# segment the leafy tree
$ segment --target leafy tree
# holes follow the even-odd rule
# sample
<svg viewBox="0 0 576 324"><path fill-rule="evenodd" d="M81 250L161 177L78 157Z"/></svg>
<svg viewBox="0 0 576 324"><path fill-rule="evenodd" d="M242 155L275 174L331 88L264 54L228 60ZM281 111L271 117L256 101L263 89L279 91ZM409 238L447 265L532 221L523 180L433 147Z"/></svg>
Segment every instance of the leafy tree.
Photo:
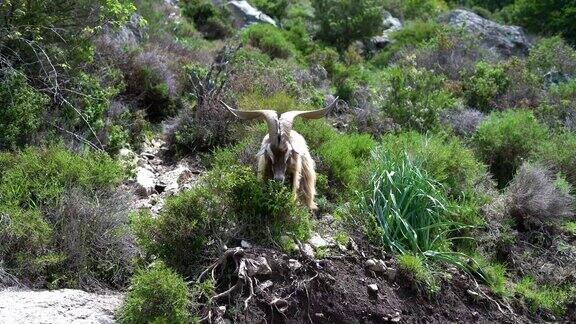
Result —
<svg viewBox="0 0 576 324"><path fill-rule="evenodd" d="M382 9L378 1L374 0L313 0L312 4L316 13L315 17L319 26L319 30L317 36L322 40L343 50L354 41L366 39L376 35L382 31L383 27Z"/></svg>
<svg viewBox="0 0 576 324"><path fill-rule="evenodd" d="M524 27L529 31L549 35L560 34L568 40L571 44L576 44L576 11L576 0L516 0L512 8L512 21Z"/></svg>

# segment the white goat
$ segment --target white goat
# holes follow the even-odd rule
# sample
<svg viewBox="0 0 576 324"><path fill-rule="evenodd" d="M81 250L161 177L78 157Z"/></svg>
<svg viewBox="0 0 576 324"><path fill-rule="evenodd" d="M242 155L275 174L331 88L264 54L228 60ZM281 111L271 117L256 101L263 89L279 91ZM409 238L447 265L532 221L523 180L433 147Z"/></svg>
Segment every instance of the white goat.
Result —
<svg viewBox="0 0 576 324"><path fill-rule="evenodd" d="M272 179L276 181L284 182L287 178L291 180L293 196L304 204L311 210L316 210L317 206L314 201L316 191L315 187L316 181L315 164L309 152L305 139L298 133L292 129L294 118L298 116L308 119L316 119L325 116L336 101L322 109L311 111L291 111L280 114L273 110L242 111L231 108L223 102L220 102L233 114L240 119L264 119L268 127L268 134L263 138L260 149L257 154L258 160L258 171L259 179L264 180Z"/></svg>

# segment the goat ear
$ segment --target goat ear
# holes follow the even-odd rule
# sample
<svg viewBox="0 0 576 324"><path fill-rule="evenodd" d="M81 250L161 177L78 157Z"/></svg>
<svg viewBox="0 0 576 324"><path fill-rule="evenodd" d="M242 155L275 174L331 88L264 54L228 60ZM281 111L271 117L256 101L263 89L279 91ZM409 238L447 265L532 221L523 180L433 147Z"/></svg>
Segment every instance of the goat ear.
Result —
<svg viewBox="0 0 576 324"><path fill-rule="evenodd" d="M267 147L266 146L262 147L257 153L256 156L259 157L265 154L265 153L267 149Z"/></svg>

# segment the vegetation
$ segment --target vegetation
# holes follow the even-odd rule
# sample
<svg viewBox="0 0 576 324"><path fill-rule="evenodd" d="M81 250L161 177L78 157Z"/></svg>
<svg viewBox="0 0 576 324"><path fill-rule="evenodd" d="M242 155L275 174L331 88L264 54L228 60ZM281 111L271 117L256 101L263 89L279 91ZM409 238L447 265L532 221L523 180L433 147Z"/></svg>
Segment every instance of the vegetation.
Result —
<svg viewBox="0 0 576 324"><path fill-rule="evenodd" d="M343 288L331 280L347 270L347 289L363 288L343 297L341 305L356 306L345 299L365 292L364 274L376 275L380 286L406 282L414 293L466 300L466 312L475 307L473 295L491 289L493 302L478 303L483 311L475 321L491 321L512 310L520 321L571 321L574 290L574 256L576 165L576 38L574 1L544 0L359 0L254 0L248 2L276 20L276 25L251 21L240 29L240 19L226 2L203 0L163 1L144 0L0 1L0 285L21 285L36 289L74 288L128 290L117 317L120 322L188 323L198 321L268 321L279 312L289 321L316 321L300 310L305 294L311 312L317 305L308 301L326 300ZM295 200L289 184L258 180L257 155L268 126L260 120L238 120L221 102L239 110L316 110L331 102L336 95L339 99L326 117L315 121L296 118L294 127L306 140L317 170L317 211L312 213ZM499 23L520 24L534 41L528 52L507 57L465 29L447 27L438 16L461 6ZM360 246L367 258L382 258L384 271L359 272L353 258L333 258L335 253L354 255ZM139 186L145 169L152 172L153 193L146 197ZM402 21L401 29L385 32L389 15ZM272 273L259 274L255 267L265 258ZM330 245L312 244L319 236ZM404 298L395 289L389 298Z"/></svg>

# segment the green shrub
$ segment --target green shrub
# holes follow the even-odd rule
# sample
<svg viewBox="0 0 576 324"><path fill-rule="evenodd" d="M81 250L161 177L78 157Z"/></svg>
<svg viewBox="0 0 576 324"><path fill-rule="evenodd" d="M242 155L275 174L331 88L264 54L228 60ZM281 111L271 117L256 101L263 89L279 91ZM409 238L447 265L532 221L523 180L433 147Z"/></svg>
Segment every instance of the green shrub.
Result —
<svg viewBox="0 0 576 324"><path fill-rule="evenodd" d="M575 17L576 5L575 1L553 0L544 1L522 0L516 0L511 7L511 16L513 22L522 26L531 32L549 36L559 34L561 34L569 43L576 44L576 27L573 23Z"/></svg>
<svg viewBox="0 0 576 324"><path fill-rule="evenodd" d="M394 55L407 46L417 46L426 42L435 37L440 32L441 28L439 24L432 21L414 20L416 21L407 21L403 28L391 34L390 38L394 41L390 44L389 44L382 50L372 58L371 62L378 67L383 67L387 66Z"/></svg>
<svg viewBox="0 0 576 324"><path fill-rule="evenodd" d="M383 6L397 16L398 16L405 20L410 20L419 18L424 20L437 17L441 13L447 10L449 8L443 0L383 0Z"/></svg>
<svg viewBox="0 0 576 324"><path fill-rule="evenodd" d="M548 136L548 132L547 128L539 123L534 116L532 112L526 111L516 111L510 110L508 111L491 113L479 126L472 140L472 144L479 157L490 166L490 170L497 181L500 188L503 188L512 178L523 159L528 158L541 143L546 140Z"/></svg>
<svg viewBox="0 0 576 324"><path fill-rule="evenodd" d="M255 6L266 14L274 18L279 20L283 19L286 15L289 2L288 0L253 0L252 2L254 6Z"/></svg>
<svg viewBox="0 0 576 324"><path fill-rule="evenodd" d="M259 49L263 52L267 54L272 58L287 58L293 55L295 50L294 46L287 38L284 31L281 30L276 27L269 24L256 24L249 27L243 31L243 36L246 42L247 41L253 46Z"/></svg>
<svg viewBox="0 0 576 324"><path fill-rule="evenodd" d="M441 111L451 108L456 104L456 99L452 97L448 91L444 89L444 79L428 71L414 68L409 69L397 67L394 67L387 70L385 76L385 84L389 86L382 108L384 112L394 119L400 126L421 131L431 130L437 128L440 124L439 115Z"/></svg>
<svg viewBox="0 0 576 324"><path fill-rule="evenodd" d="M42 149L29 148L19 153L0 153L0 167L3 171L0 177L0 213L9 226L0 229L0 257L4 260L6 268L25 282L39 285L50 284L56 286L87 287L96 282L120 286L130 270L130 261L125 261L124 256L130 257L130 252L124 249L131 244L124 231L126 223L123 214L128 208L122 204L122 195L116 195L113 205L106 193L122 179L122 170L118 164L105 155L96 153L74 154L60 147ZM75 192L83 192L79 199ZM101 263L107 263L107 268L102 267ZM113 208L122 208L121 212Z"/></svg>
<svg viewBox="0 0 576 324"><path fill-rule="evenodd" d="M441 135L423 135L416 132L408 132L395 135L390 134L383 137L382 141L384 148L399 157L406 152L412 157L422 162L422 168L431 176L445 187L452 198L458 198L467 195L474 191L476 185L482 181L487 171L485 166L476 159L472 151L464 146L458 138Z"/></svg>
<svg viewBox="0 0 576 324"><path fill-rule="evenodd" d="M357 188L361 179L365 172L365 162L370 155L370 152L375 145L375 141L367 134L340 134L324 121L309 121L302 123L296 122L295 130L304 136L312 152L319 155L323 169L339 184L352 191Z"/></svg>
<svg viewBox="0 0 576 324"><path fill-rule="evenodd" d="M480 62L476 64L473 74L465 79L464 84L464 93L469 105L481 111L488 112L494 107L493 101L499 95L503 94L506 90L510 82L505 70L501 67L497 66L492 66L489 64L484 62Z"/></svg>
<svg viewBox="0 0 576 324"><path fill-rule="evenodd" d="M572 80L567 82L561 83L550 87L546 96L543 101L535 110L537 117L552 128L566 128L570 130L576 130L576 80Z"/></svg>
<svg viewBox="0 0 576 324"><path fill-rule="evenodd" d="M558 36L548 38L544 38L538 41L533 48L531 48L529 56L527 60L529 68L536 73L541 76L551 71L555 71L573 76L576 75L576 50L568 44L565 41L562 37Z"/></svg>
<svg viewBox="0 0 576 324"><path fill-rule="evenodd" d="M562 131L553 135L550 140L542 143L536 149L533 154L533 159L540 161L549 166L555 171L564 175L570 184L574 187L576 187L576 153L576 136L573 132Z"/></svg>
<svg viewBox="0 0 576 324"><path fill-rule="evenodd" d="M188 306L189 302L188 297L189 292L188 287L184 279L170 269L161 262L158 261L150 265L148 269L143 270L134 276L131 281L131 285L118 312L117 317L120 323L188 323L190 319L190 315L188 311Z"/></svg>
<svg viewBox="0 0 576 324"><path fill-rule="evenodd" d="M252 92L244 94L238 98L238 109L245 110L257 110L272 109L280 113L282 113L291 110L307 110L308 107L299 104L296 98L285 92L281 91L282 92L268 93L264 94L259 92Z"/></svg>
<svg viewBox="0 0 576 324"><path fill-rule="evenodd" d="M1 76L0 89L0 105L2 108L0 111L0 127L2 131L0 134L0 150L5 149L14 149L24 144L28 138L36 132L41 124L41 120L44 109L48 102L48 97L37 91L29 85L24 74L17 72L9 72L8 74Z"/></svg>
<svg viewBox="0 0 576 324"><path fill-rule="evenodd" d="M318 38L329 44L333 45L342 50L346 49L348 45L357 40L362 40L367 39L380 33L383 28L382 10L379 1L373 0L362 0L358 1L346 0L313 0L312 5L316 13L315 18L319 26L318 34Z"/></svg>
<svg viewBox="0 0 576 324"><path fill-rule="evenodd" d="M152 243L148 252L165 260L170 266L187 275L194 274L197 269L198 262L202 261L204 256L221 252L220 248L225 244L229 244L228 240L234 237L242 236L254 242L264 242L269 239L276 240L283 235L292 235L301 240L306 239L311 229L311 223L307 210L297 205L286 187L272 182L264 184L258 181L254 172L249 168L237 165L229 165L224 169L215 169L209 173L193 188L167 200L164 208L158 217L152 221L144 217L140 221L148 236L140 237L141 241Z"/></svg>
<svg viewBox="0 0 576 324"><path fill-rule="evenodd" d="M181 4L183 15L191 19L194 23L197 29L208 39L220 39L229 36L233 33L233 29L229 20L230 12L228 11L226 6L216 6L211 1L205 0L186 0Z"/></svg>

